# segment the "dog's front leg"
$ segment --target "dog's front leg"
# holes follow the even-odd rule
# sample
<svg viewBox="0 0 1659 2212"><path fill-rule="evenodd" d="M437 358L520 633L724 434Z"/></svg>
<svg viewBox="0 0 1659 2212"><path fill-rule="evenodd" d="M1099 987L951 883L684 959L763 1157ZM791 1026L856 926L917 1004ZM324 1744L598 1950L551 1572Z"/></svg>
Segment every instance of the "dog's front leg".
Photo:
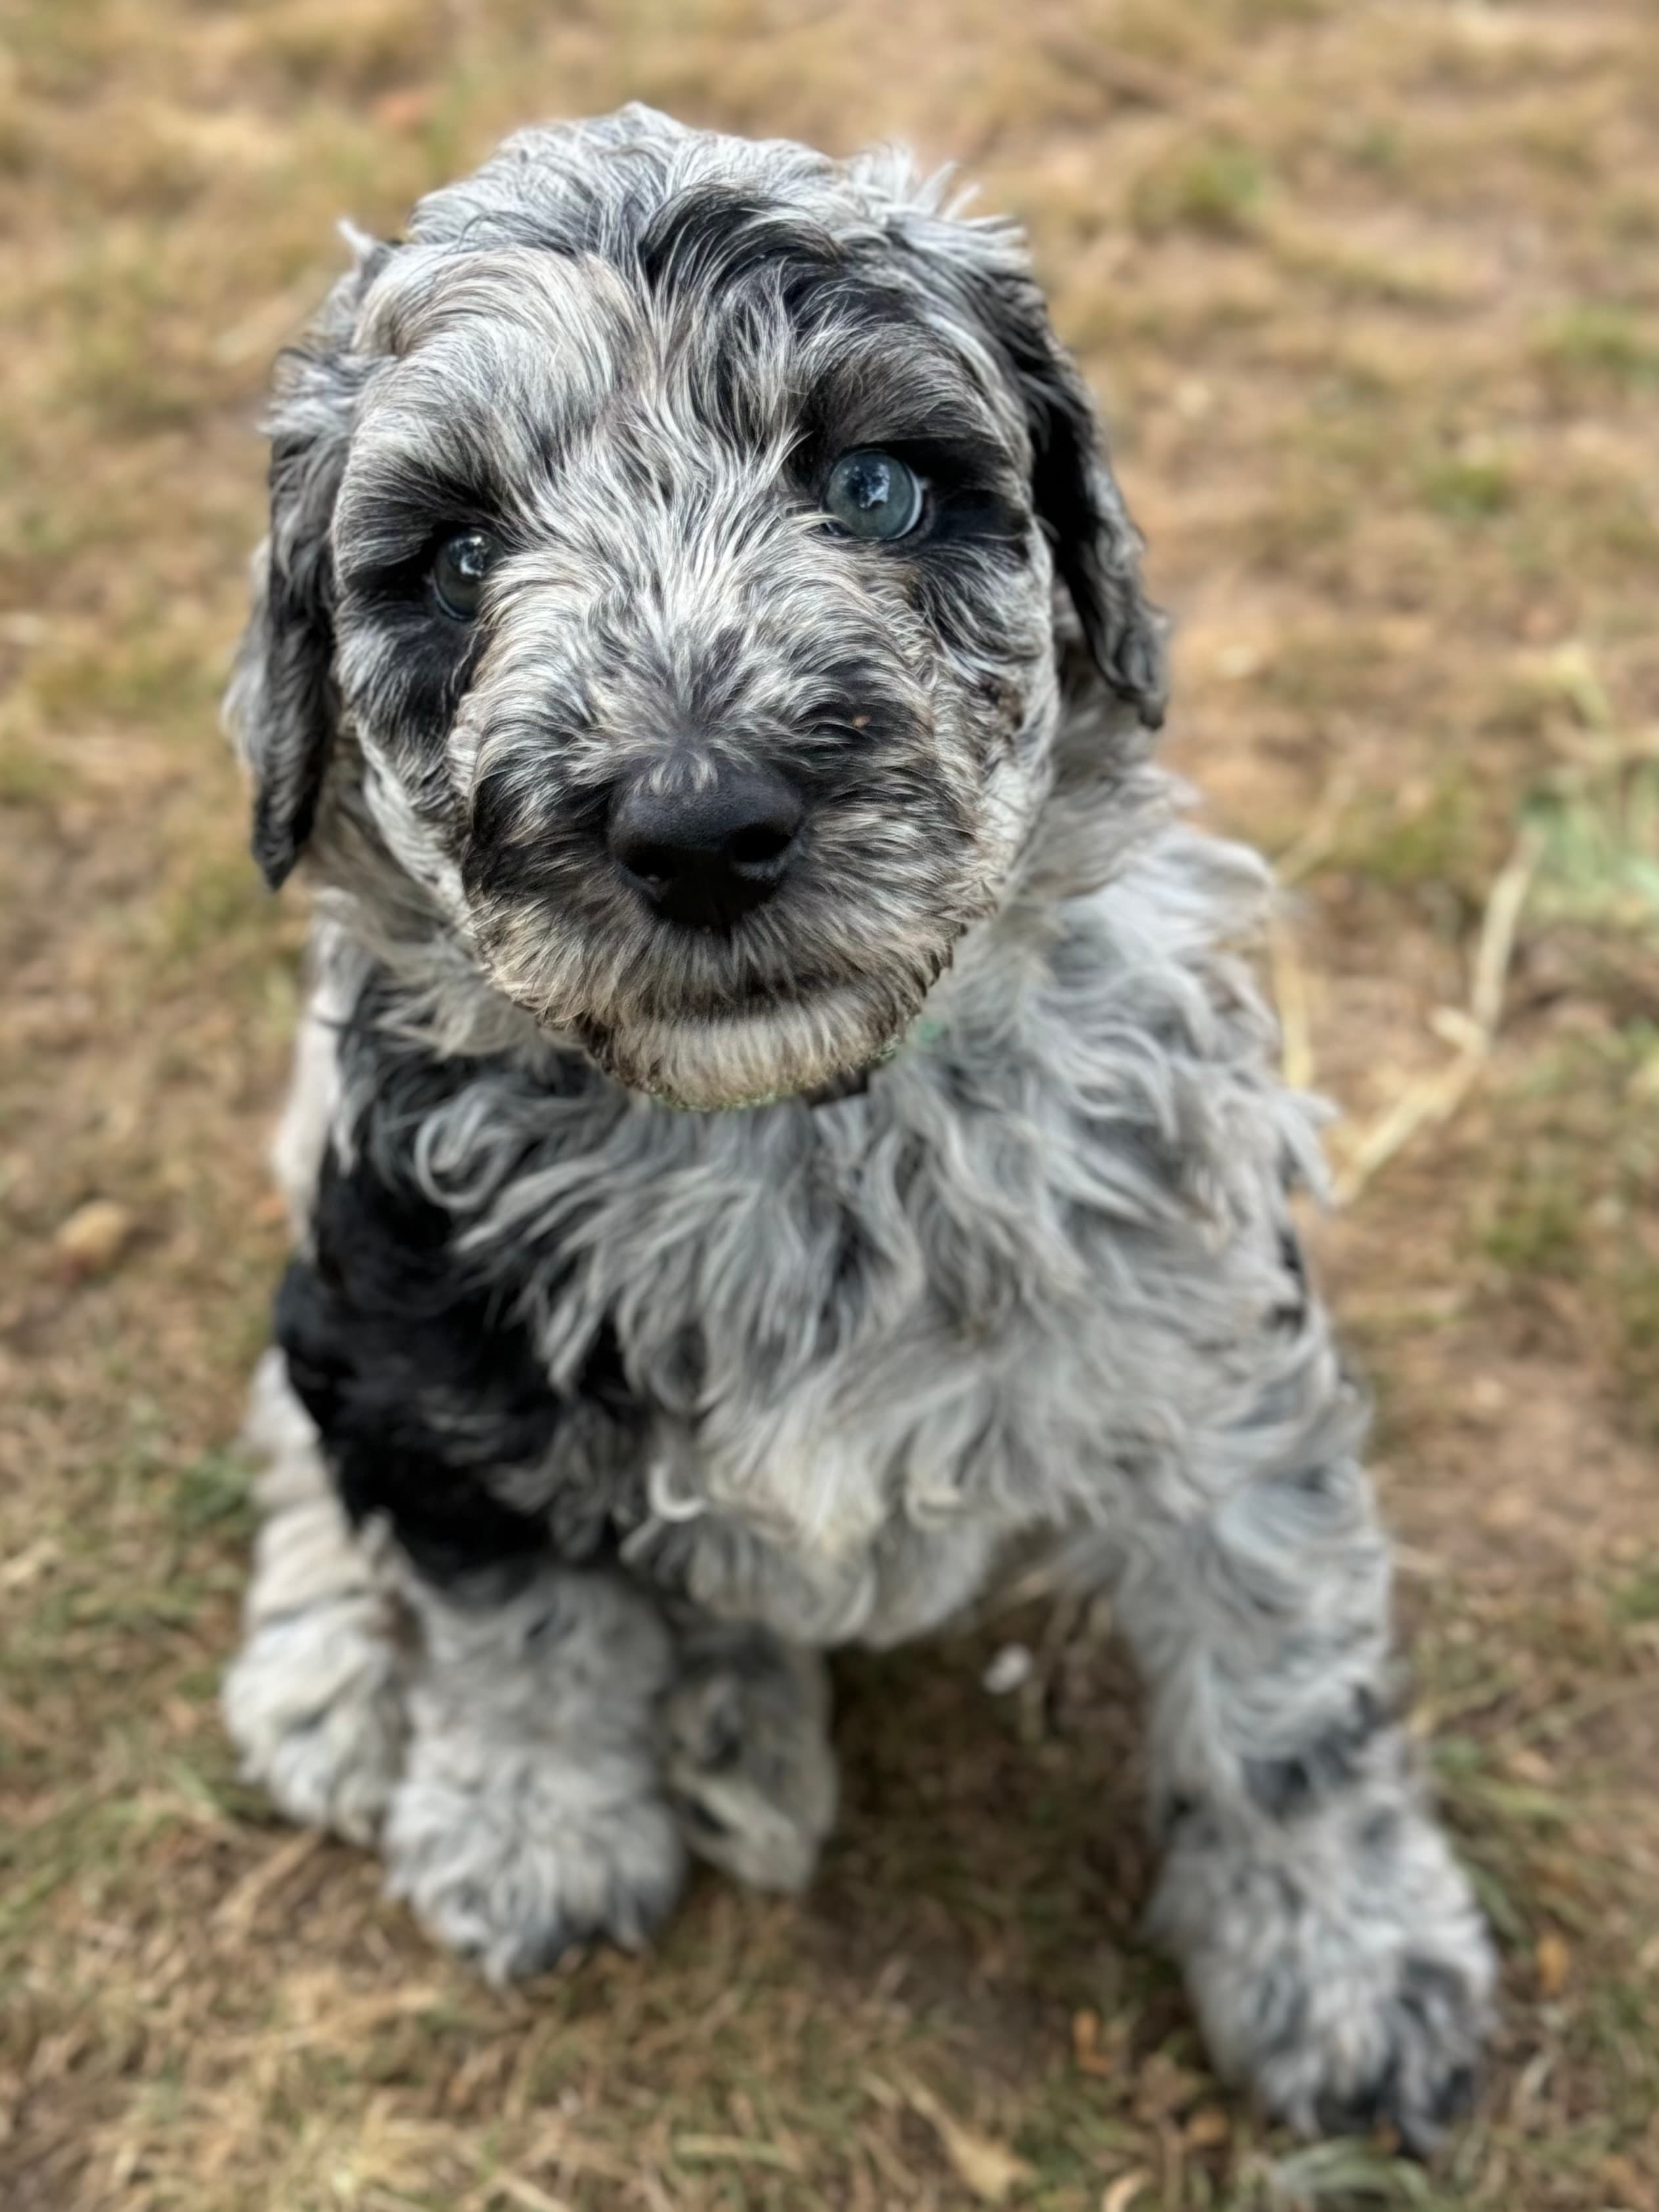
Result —
<svg viewBox="0 0 1659 2212"><path fill-rule="evenodd" d="M1494 1961L1468 1883L1424 1802L1409 1745L1391 1707L1389 1668L1389 1566L1366 1478L1353 1450L1358 1428L1316 1316L1310 1317L1300 1364L1280 1370L1252 1419L1197 1441L1179 1473L1148 1484L1122 1556L1116 1607L1149 1689L1153 1815L1165 1852L1152 1925L1180 1958L1213 2056L1223 2071L1253 2083L1268 2107L1305 2130L1334 2130L1383 2119L1414 2149L1426 2148L1468 2098L1491 2006Z"/></svg>
<svg viewBox="0 0 1659 2212"><path fill-rule="evenodd" d="M245 1610L243 1642L223 1683L223 1710L246 1779L261 1784L286 1817L367 1845L375 1839L404 1760L410 1644L386 1543L353 1529L339 1499L315 1425L290 1388L282 1353L272 1348L261 1361L253 1384L243 1441L265 1462L257 1486L262 1516Z"/></svg>
<svg viewBox="0 0 1659 2212"><path fill-rule="evenodd" d="M410 1574L408 1595L422 1627L422 1657L409 1691L407 1759L389 1806L382 1838L392 1893L407 1899L433 1933L500 1980L538 1970L573 1943L600 1936L632 1948L641 1942L677 1899L685 1854L659 1783L659 1702L672 1673L672 1641L652 1601L619 1575L547 1562L510 1596L477 1602Z"/></svg>
<svg viewBox="0 0 1659 2212"><path fill-rule="evenodd" d="M661 1702L672 1674L673 1642L654 1597L608 1562L607 1489L637 1438L603 1350L568 1389L556 1389L509 1298L457 1255L453 1219L404 1173L400 1150L366 1130L355 1151L325 1153L309 1206L307 1243L288 1269L276 1306L276 1349L263 1370L284 1418L273 1462L294 1469L264 1536L249 1609L250 1638L227 1683L227 1710L247 1762L291 1812L380 1842L394 1893L407 1899L435 1935L500 1978L534 1970L573 1942L599 1935L636 1944L674 1901L685 1855L661 1784Z"/></svg>

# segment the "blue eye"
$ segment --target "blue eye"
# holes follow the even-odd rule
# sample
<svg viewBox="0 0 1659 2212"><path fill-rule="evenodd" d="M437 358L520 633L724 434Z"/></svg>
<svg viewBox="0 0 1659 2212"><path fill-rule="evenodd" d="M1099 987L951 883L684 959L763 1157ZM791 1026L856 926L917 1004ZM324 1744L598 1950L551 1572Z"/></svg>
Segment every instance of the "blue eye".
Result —
<svg viewBox="0 0 1659 2212"><path fill-rule="evenodd" d="M878 449L859 449L841 457L831 468L823 494L823 508L848 535L867 540L893 540L907 535L920 521L924 504L922 482L903 461Z"/></svg>
<svg viewBox="0 0 1659 2212"><path fill-rule="evenodd" d="M431 566L432 589L442 611L457 622L471 623L478 612L483 584L501 550L498 542L484 532L471 531L448 538L439 546Z"/></svg>

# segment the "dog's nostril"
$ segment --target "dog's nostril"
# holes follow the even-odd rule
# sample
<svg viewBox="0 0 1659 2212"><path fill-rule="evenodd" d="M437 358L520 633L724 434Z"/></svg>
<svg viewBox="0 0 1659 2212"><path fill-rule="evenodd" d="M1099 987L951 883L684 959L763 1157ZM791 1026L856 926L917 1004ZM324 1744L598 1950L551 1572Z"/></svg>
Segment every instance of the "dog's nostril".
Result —
<svg viewBox="0 0 1659 2212"><path fill-rule="evenodd" d="M611 854L660 914L670 919L699 927L724 928L771 896L786 872L804 812L800 795L783 778L769 769L689 757L668 763L620 793L611 812L608 840Z"/></svg>
<svg viewBox="0 0 1659 2212"><path fill-rule="evenodd" d="M617 854L631 872L647 883L666 882L674 874L678 863L674 848L666 845L647 842L629 848Z"/></svg>
<svg viewBox="0 0 1659 2212"><path fill-rule="evenodd" d="M765 866L780 860L793 840L795 830L793 823L773 823L751 826L737 831L727 842L726 854L732 863L740 868Z"/></svg>

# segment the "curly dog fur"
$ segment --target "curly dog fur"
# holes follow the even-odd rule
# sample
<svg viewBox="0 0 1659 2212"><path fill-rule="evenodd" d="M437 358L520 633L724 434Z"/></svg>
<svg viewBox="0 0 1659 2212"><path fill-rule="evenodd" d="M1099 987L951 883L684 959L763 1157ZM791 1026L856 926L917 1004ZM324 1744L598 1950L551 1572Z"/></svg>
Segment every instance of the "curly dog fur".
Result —
<svg viewBox="0 0 1659 2212"><path fill-rule="evenodd" d="M836 1810L821 1650L926 1632L1036 1540L1112 1598L1147 1686L1158 1931L1179 1957L1217 2063L1309 2130L1381 2114L1422 2146L1465 2100L1490 2008L1492 1959L1467 1884L1427 1810L1390 1693L1388 1558L1358 1454L1362 1418L1297 1250L1289 1194L1320 1173L1310 1114L1275 1078L1271 1027L1237 951L1265 891L1258 862L1182 824L1150 748L1162 713L1163 637L1085 388L1054 339L1014 230L963 216L892 154L852 161L693 131L635 107L598 122L522 133L471 178L422 201L401 243L366 240L276 384L269 532L228 713L256 789L255 851L274 884L301 859L314 890L313 988L278 1159L297 1234L255 1401L268 1510L226 1711L247 1765L292 1816L380 1844L393 1884L440 1938L511 1976L594 1934L638 1942L672 1905L691 1850L759 1884L803 1884Z"/></svg>

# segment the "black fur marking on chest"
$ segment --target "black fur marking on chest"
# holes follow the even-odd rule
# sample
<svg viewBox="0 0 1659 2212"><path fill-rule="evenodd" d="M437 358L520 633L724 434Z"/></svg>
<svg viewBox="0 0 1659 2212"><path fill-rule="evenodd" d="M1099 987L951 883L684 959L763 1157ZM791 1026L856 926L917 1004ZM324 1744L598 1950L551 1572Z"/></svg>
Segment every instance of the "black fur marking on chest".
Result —
<svg viewBox="0 0 1659 2212"><path fill-rule="evenodd" d="M376 1162L366 1146L346 1165L331 1152L324 1164L313 1209L313 1255L292 1261L277 1297L275 1328L295 1389L318 1425L343 1503L355 1524L384 1518L418 1571L442 1585L480 1583L493 1595L550 1555L593 1560L613 1550L640 1410L629 1398L614 1335L602 1331L573 1390L555 1391L505 1286L477 1279L455 1249L453 1217Z"/></svg>

